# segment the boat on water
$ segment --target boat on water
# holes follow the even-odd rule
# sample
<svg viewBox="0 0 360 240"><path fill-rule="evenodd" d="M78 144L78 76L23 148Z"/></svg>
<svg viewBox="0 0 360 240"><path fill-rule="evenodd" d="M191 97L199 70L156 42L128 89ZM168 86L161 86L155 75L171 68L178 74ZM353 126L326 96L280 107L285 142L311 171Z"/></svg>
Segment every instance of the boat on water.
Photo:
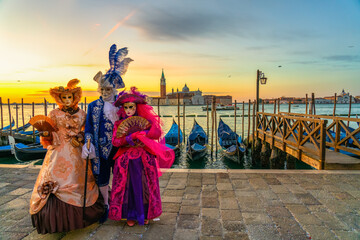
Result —
<svg viewBox="0 0 360 240"><path fill-rule="evenodd" d="M234 110L235 108L235 106L233 105L223 105L219 104L216 106L216 110L218 111L227 110ZM207 111L207 107L205 106L203 106L202 109L203 111ZM213 109L212 108L211 106L208 106L208 109L209 111ZM239 110L239 107L236 107L237 110Z"/></svg>
<svg viewBox="0 0 360 240"><path fill-rule="evenodd" d="M42 147L42 145L38 143L27 145L25 146L27 147L19 147L19 145L15 143L15 141L14 137L10 136L8 136L10 145L11 146L11 150L17 160L21 162L26 162L38 160L43 160L46 154L47 150L47 149Z"/></svg>
<svg viewBox="0 0 360 240"><path fill-rule="evenodd" d="M165 140L166 146L174 151L176 157L180 155L180 147L178 143L180 142L180 144L180 146L183 141L183 135L181 129L180 130L180 140L179 142L179 136L178 132L179 128L177 123L173 120L172 126L165 136Z"/></svg>
<svg viewBox="0 0 360 240"><path fill-rule="evenodd" d="M12 117L12 121L10 125L6 126L1 129L1 132L7 132L11 129L9 128L13 128L15 126L15 122L13 118Z"/></svg>
<svg viewBox="0 0 360 240"><path fill-rule="evenodd" d="M241 162L239 161L243 158L246 149L241 137L232 130L231 129L226 123L225 124L221 118L220 119L218 129L218 133L219 143L223 150L224 155L234 161L238 163Z"/></svg>
<svg viewBox="0 0 360 240"><path fill-rule="evenodd" d="M190 160L199 160L204 157L207 153L208 139L208 137L202 127L198 124L196 120L194 120L193 128L192 129L188 137L187 146L186 145L187 156L188 156Z"/></svg>

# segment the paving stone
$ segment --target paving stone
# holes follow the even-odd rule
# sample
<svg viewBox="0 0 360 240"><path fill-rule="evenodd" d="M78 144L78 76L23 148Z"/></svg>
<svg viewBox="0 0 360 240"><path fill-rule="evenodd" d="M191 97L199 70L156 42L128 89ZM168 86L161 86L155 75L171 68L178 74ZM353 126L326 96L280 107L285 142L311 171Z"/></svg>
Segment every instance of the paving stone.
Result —
<svg viewBox="0 0 360 240"><path fill-rule="evenodd" d="M292 217L292 215L288 209L284 207L277 206L274 206L270 207L266 207L266 210L269 216L274 217L274 216L283 217Z"/></svg>
<svg viewBox="0 0 360 240"><path fill-rule="evenodd" d="M198 199L184 199L184 197L181 204L184 206L190 206L188 205L195 206L200 206L200 201L199 197Z"/></svg>
<svg viewBox="0 0 360 240"><path fill-rule="evenodd" d="M281 183L278 179L274 178L264 178L265 182L269 185L281 185Z"/></svg>
<svg viewBox="0 0 360 240"><path fill-rule="evenodd" d="M279 198L272 190L258 190L256 191L258 194L258 196L260 196L265 199L268 200L280 199Z"/></svg>
<svg viewBox="0 0 360 240"><path fill-rule="evenodd" d="M175 225L176 223L177 218L178 214L176 213L164 212L159 218L161 219L154 224L169 225Z"/></svg>
<svg viewBox="0 0 360 240"><path fill-rule="evenodd" d="M253 188L250 183L249 180L235 179L236 180L232 180L232 184L234 188L235 191L235 189L238 190L243 190L252 191L253 189Z"/></svg>
<svg viewBox="0 0 360 240"><path fill-rule="evenodd" d="M189 229L197 229L200 225L200 219L198 215L179 215L178 218L177 222L177 226L178 228Z"/></svg>
<svg viewBox="0 0 360 240"><path fill-rule="evenodd" d="M34 231L32 231L29 235L22 239L27 240L55 240L62 239L65 235L67 233L59 233L49 234L41 235L43 234L38 234L36 230Z"/></svg>
<svg viewBox="0 0 360 240"><path fill-rule="evenodd" d="M228 183L218 183L216 184L218 191L225 190L233 190L233 187L231 183L230 182Z"/></svg>
<svg viewBox="0 0 360 240"><path fill-rule="evenodd" d="M286 186L280 185L271 185L270 187L273 192L279 194L279 193L283 193L286 194L290 192L288 188Z"/></svg>
<svg viewBox="0 0 360 240"><path fill-rule="evenodd" d="M342 200L354 200L355 198L350 194L346 192L336 192L331 194L334 195L337 199Z"/></svg>
<svg viewBox="0 0 360 240"><path fill-rule="evenodd" d="M189 180L189 183L188 181L187 186L194 187L201 187L202 185L201 179L197 180Z"/></svg>
<svg viewBox="0 0 360 240"><path fill-rule="evenodd" d="M314 197L317 199L335 199L334 195L329 192L325 190L309 190L309 193Z"/></svg>
<svg viewBox="0 0 360 240"><path fill-rule="evenodd" d="M203 178L202 180L202 184L205 185L215 185L216 183L215 178Z"/></svg>
<svg viewBox="0 0 360 240"><path fill-rule="evenodd" d="M314 212L314 216L315 214L321 221L325 223L325 224L329 229L336 230L350 230L350 228L345 224L340 221L337 217L332 214L328 212Z"/></svg>
<svg viewBox="0 0 360 240"><path fill-rule="evenodd" d="M181 203L182 201L182 197L166 196L162 196L161 199L162 202L167 203Z"/></svg>
<svg viewBox="0 0 360 240"><path fill-rule="evenodd" d="M3 206L2 207L1 204L2 206L5 202L6 203L18 197L19 196L13 195L4 195L0 196L0 205L1 207L3 208Z"/></svg>
<svg viewBox="0 0 360 240"><path fill-rule="evenodd" d="M202 218L201 227L201 234L205 236L222 236L222 226L219 220L205 217Z"/></svg>
<svg viewBox="0 0 360 240"><path fill-rule="evenodd" d="M298 214L294 215L295 219L302 225L314 225L319 226L323 225L322 221L314 215L312 214Z"/></svg>
<svg viewBox="0 0 360 240"><path fill-rule="evenodd" d="M310 214L310 212L308 208L302 204L287 204L285 205L288 210L289 208L289 210L293 215L306 214Z"/></svg>
<svg viewBox="0 0 360 240"><path fill-rule="evenodd" d="M299 194L295 193L294 195L302 202L306 205L321 205L321 203L309 193L305 194Z"/></svg>
<svg viewBox="0 0 360 240"><path fill-rule="evenodd" d="M305 237L302 239L305 239L306 233L299 224L293 217L288 217L274 216L276 217L272 217L273 222L275 223L278 230L282 236L288 236L292 235L301 236Z"/></svg>
<svg viewBox="0 0 360 240"><path fill-rule="evenodd" d="M206 217L215 219L219 219L220 217L220 212L218 208L202 208L202 217ZM233 210L232 212L234 212Z"/></svg>
<svg viewBox="0 0 360 240"><path fill-rule="evenodd" d="M223 221L223 226L226 231L232 231L232 232L236 231L245 232L246 229L244 223L240 221Z"/></svg>
<svg viewBox="0 0 360 240"><path fill-rule="evenodd" d="M245 233L239 232L227 232L224 237L225 240L235 240L233 239L240 240L249 240L249 236Z"/></svg>
<svg viewBox="0 0 360 240"><path fill-rule="evenodd" d="M228 210L221 210L221 217L223 221L241 221L242 219L242 215L240 211Z"/></svg>
<svg viewBox="0 0 360 240"><path fill-rule="evenodd" d="M277 230L274 225L270 224L262 225L255 225L251 224L253 225L247 225L248 234L250 239L263 240L276 240L281 239L280 234Z"/></svg>
<svg viewBox="0 0 360 240"><path fill-rule="evenodd" d="M254 179L249 179L249 181L251 185L254 189L269 189L269 185L263 180L265 179L259 178L252 178ZM271 186L275 186L277 185L273 185Z"/></svg>
<svg viewBox="0 0 360 240"><path fill-rule="evenodd" d="M175 234L173 239L176 240L195 240L199 239L199 234L198 230L182 229L176 229Z"/></svg>
<svg viewBox="0 0 360 240"><path fill-rule="evenodd" d="M222 240L223 239L222 236L201 236L199 240Z"/></svg>
<svg viewBox="0 0 360 240"><path fill-rule="evenodd" d="M308 232L312 240L313 239L320 239L333 240L338 239L333 232L331 232L328 228L321 226L307 225L303 225L304 229Z"/></svg>
<svg viewBox="0 0 360 240"><path fill-rule="evenodd" d="M281 201L285 204L298 204L303 203L291 193L279 193L277 194Z"/></svg>
<svg viewBox="0 0 360 240"><path fill-rule="evenodd" d="M130 240L135 238L131 238L134 236L133 234L130 235L126 233L124 233L122 228L115 225L102 225L97 228L97 229L93 234L90 239L99 240L107 239L111 240L120 239L124 239L119 236L125 235L124 236L126 240L127 238L128 240L131 236ZM135 239L140 239L139 238L139 237L138 235Z"/></svg>
<svg viewBox="0 0 360 240"><path fill-rule="evenodd" d="M260 224L272 224L272 220L271 219L268 215L264 213L250 212L242 212L242 216L244 221L246 225L255 224L259 225Z"/></svg>
<svg viewBox="0 0 360 240"><path fill-rule="evenodd" d="M303 189L303 188L296 184L283 184L283 186L285 186L290 192L295 193L307 193L307 190Z"/></svg>
<svg viewBox="0 0 360 240"><path fill-rule="evenodd" d="M181 206L180 210L180 214L186 214L199 215L200 213L200 207L198 206Z"/></svg>
<svg viewBox="0 0 360 240"><path fill-rule="evenodd" d="M206 190L203 190L201 194L204 199L204 197L209 198L217 198L218 196L218 192L215 190L210 191Z"/></svg>
<svg viewBox="0 0 360 240"><path fill-rule="evenodd" d="M248 179L248 176L246 174L242 173L229 173L229 178L234 179Z"/></svg>
<svg viewBox="0 0 360 240"><path fill-rule="evenodd" d="M222 198L235 198L235 193L232 189L231 191L226 190L224 191L218 191L218 193L221 199Z"/></svg>
<svg viewBox="0 0 360 240"><path fill-rule="evenodd" d="M237 209L235 210L239 209L238 202L237 203L236 199L230 198L220 198L220 209Z"/></svg>
<svg viewBox="0 0 360 240"><path fill-rule="evenodd" d="M175 230L175 227L173 226L165 225L153 224L155 225L151 225L149 229L143 234L143 238L141 239L151 240L155 239L160 240L166 240L173 239Z"/></svg>
<svg viewBox="0 0 360 240"><path fill-rule="evenodd" d="M346 231L336 230L334 231L336 236L340 239L349 240L359 240L360 238L360 232L350 231Z"/></svg>
<svg viewBox="0 0 360 240"><path fill-rule="evenodd" d="M180 204L178 203L162 203L162 208L164 212L173 212L178 213L180 209Z"/></svg>
<svg viewBox="0 0 360 240"><path fill-rule="evenodd" d="M24 239L22 238L26 237L28 234L29 233L17 232L0 232L0 239L5 240Z"/></svg>
<svg viewBox="0 0 360 240"><path fill-rule="evenodd" d="M80 239L79 240L85 239L83 240L88 239L89 235L95 232L99 225L98 223L94 224L93 224L85 228L81 229L74 230L67 233L66 234L63 238L60 239L64 240ZM55 234L55 237L60 236L62 235L59 235ZM52 233L51 235L53 235ZM56 239L58 239L57 237Z"/></svg>
<svg viewBox="0 0 360 240"><path fill-rule="evenodd" d="M339 220L348 225L350 228L355 229L359 232L360 232L360 215L355 213L337 213L336 216Z"/></svg>
<svg viewBox="0 0 360 240"><path fill-rule="evenodd" d="M164 194L163 192L162 196L177 196L177 197L185 195L184 194L184 190L177 190L165 189Z"/></svg>
<svg viewBox="0 0 360 240"><path fill-rule="evenodd" d="M203 208L214 208L219 206L219 202L217 198L206 197L202 197L202 203L201 203Z"/></svg>
<svg viewBox="0 0 360 240"><path fill-rule="evenodd" d="M233 191L235 192L235 196L238 198L245 197L256 197L257 195L258 194L254 191L248 191L238 190Z"/></svg>

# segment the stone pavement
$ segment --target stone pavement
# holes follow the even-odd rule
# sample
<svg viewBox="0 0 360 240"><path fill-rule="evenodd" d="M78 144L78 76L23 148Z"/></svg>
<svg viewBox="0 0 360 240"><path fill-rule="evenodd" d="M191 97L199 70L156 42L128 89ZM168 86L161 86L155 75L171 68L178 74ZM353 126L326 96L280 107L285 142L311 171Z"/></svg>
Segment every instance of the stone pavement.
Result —
<svg viewBox="0 0 360 240"><path fill-rule="evenodd" d="M15 168L8 166L0 166L0 239L182 239L186 240L197 239L253 239L257 240L264 239L268 240L275 239L360 239L360 171L276 170L188 170L172 169L163 174L160 179L160 183L163 205L163 213L158 221L151 221L148 226L140 226L128 227L123 221L119 222L109 220L104 224L94 224L86 228L66 233L39 235L31 224L30 216L28 212L30 195L39 169L31 167Z"/></svg>

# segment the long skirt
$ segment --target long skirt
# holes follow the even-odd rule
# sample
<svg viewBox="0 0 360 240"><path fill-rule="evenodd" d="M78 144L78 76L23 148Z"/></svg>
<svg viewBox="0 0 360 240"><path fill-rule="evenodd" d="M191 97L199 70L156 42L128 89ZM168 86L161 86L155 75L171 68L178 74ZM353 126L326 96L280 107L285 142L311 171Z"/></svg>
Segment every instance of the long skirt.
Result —
<svg viewBox="0 0 360 240"><path fill-rule="evenodd" d="M37 230L39 234L53 233L60 232L66 232L86 227L98 221L104 212L104 202L101 194L99 194L98 200L91 206L85 208L85 213L83 218L83 208L71 205L59 200L55 195L51 194L50 195L47 202L45 205L38 213L31 215L32 223Z"/></svg>

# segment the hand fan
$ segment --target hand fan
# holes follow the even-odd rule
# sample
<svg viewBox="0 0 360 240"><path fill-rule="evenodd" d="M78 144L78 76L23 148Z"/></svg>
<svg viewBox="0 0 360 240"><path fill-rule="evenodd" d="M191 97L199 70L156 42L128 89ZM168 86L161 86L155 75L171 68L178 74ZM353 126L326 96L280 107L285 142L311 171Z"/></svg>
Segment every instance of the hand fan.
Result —
<svg viewBox="0 0 360 240"><path fill-rule="evenodd" d="M51 132L56 131L56 126L52 119L44 115L39 115L32 117L29 122L31 125L39 131L43 132L46 131Z"/></svg>
<svg viewBox="0 0 360 240"><path fill-rule="evenodd" d="M126 119L123 122L122 121L118 127L117 131L117 135L115 136L119 137L117 138L127 136L133 133L138 131L142 131L147 129L151 126L150 122L146 119L142 117L138 116L133 116Z"/></svg>

